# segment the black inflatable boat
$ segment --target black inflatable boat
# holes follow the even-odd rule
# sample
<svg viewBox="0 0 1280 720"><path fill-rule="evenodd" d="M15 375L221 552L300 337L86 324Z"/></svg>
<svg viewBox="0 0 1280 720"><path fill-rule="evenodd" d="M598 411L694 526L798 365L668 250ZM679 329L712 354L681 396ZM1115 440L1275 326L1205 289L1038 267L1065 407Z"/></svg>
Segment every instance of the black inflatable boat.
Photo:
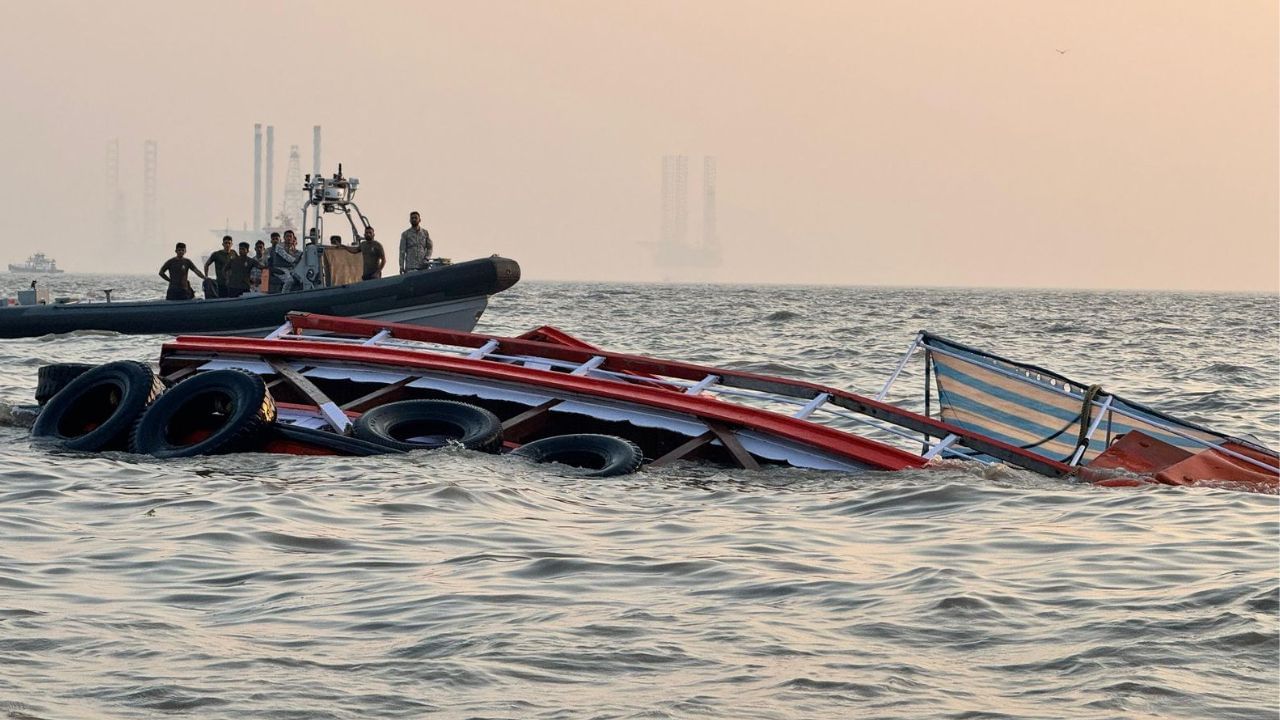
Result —
<svg viewBox="0 0 1280 720"><path fill-rule="evenodd" d="M98 330L132 334L208 334L265 335L283 323L287 312L296 311L415 324L453 330L472 331L486 307L489 296L513 286L520 278L520 266L512 259L495 256L336 287L277 294L261 294L214 300L89 302L0 307L0 338L28 337L82 330Z"/></svg>

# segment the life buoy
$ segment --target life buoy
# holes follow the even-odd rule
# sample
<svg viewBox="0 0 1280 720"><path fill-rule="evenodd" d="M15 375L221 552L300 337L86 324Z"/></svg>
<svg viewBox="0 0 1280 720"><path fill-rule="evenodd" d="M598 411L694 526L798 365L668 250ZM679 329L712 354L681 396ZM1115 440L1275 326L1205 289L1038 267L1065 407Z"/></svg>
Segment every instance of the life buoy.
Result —
<svg viewBox="0 0 1280 720"><path fill-rule="evenodd" d="M512 452L513 455L527 458L537 463L558 463L587 470L582 476L589 477L608 477L633 473L639 468L643 460L643 454L639 447L630 441L616 436L593 434L570 434L545 438L524 444Z"/></svg>
<svg viewBox="0 0 1280 720"><path fill-rule="evenodd" d="M140 414L164 393L164 387L147 364L133 361L117 361L98 366L79 375L49 399L34 423L31 431L32 437L53 442L65 449L88 452L125 448L129 432Z"/></svg>
<svg viewBox="0 0 1280 720"><path fill-rule="evenodd" d="M76 363L57 363L43 366L38 369L38 382L34 397L39 405L43 405L73 380L93 368L92 364Z"/></svg>
<svg viewBox="0 0 1280 720"><path fill-rule="evenodd" d="M500 420L487 409L461 402L440 400L406 400L376 407L362 414L353 424L356 437L397 450L436 449L455 441L469 449L496 454L501 447L502 429Z"/></svg>
<svg viewBox="0 0 1280 720"><path fill-rule="evenodd" d="M130 441L131 451L163 458L174 458L252 450L265 441L276 418L276 406L262 378L256 374L237 369L225 369L200 373L179 382L146 410L135 426Z"/></svg>
<svg viewBox="0 0 1280 720"><path fill-rule="evenodd" d="M277 424L274 430L276 436L283 440L329 451L336 455L357 456L369 456L396 453L396 449L355 437L349 437L329 431L283 424ZM269 452L273 450L268 440L268 445L263 449Z"/></svg>

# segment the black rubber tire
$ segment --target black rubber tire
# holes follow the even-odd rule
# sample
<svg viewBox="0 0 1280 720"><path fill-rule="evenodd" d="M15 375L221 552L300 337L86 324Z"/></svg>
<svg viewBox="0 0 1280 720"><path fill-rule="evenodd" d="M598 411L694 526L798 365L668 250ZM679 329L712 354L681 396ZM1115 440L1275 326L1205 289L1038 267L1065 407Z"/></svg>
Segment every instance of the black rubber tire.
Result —
<svg viewBox="0 0 1280 720"><path fill-rule="evenodd" d="M286 439L327 448L348 456L368 456L399 453L396 449L355 437L343 436L331 431L281 424L276 424L274 433Z"/></svg>
<svg viewBox="0 0 1280 720"><path fill-rule="evenodd" d="M592 434L570 434L550 437L527 443L514 450L511 454L529 459L537 463L558 463L587 470L582 477L609 477L634 473L643 462L643 453L635 443L617 436Z"/></svg>
<svg viewBox="0 0 1280 720"><path fill-rule="evenodd" d="M199 373L177 383L146 411L134 426L130 441L131 451L161 458L178 458L253 450L265 441L272 430L277 414L275 403L262 378L256 374L237 369L225 369ZM190 434L209 434L192 441L187 441Z"/></svg>
<svg viewBox="0 0 1280 720"><path fill-rule="evenodd" d="M126 448L130 431L138 417L164 392L163 386L147 364L133 361L116 361L96 367L78 376L47 401L32 427L32 437L52 441L64 449L88 452Z"/></svg>
<svg viewBox="0 0 1280 720"><path fill-rule="evenodd" d="M483 408L461 402L441 400L407 400L379 406L364 413L354 423L356 437L397 450L437 449L453 442L459 443L469 449L496 454L501 448L502 438L501 421L491 412Z"/></svg>
<svg viewBox="0 0 1280 720"><path fill-rule="evenodd" d="M94 365L81 363L57 363L43 366L38 369L38 384L35 393L35 398L38 404L43 406L55 395L77 377L92 369Z"/></svg>

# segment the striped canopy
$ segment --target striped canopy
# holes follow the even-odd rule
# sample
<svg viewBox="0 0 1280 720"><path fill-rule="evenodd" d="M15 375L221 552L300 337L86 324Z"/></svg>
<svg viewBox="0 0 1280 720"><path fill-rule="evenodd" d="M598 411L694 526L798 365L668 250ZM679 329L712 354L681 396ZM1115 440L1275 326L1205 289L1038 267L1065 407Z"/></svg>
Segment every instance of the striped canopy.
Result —
<svg viewBox="0 0 1280 720"><path fill-rule="evenodd" d="M1037 367L1004 359L928 333L920 335L934 373L941 417L945 421L1062 462L1072 462L1080 444L1086 445L1078 463L1087 463L1121 434L1136 430L1193 453L1229 441L1251 444L1177 419L1115 395Z"/></svg>

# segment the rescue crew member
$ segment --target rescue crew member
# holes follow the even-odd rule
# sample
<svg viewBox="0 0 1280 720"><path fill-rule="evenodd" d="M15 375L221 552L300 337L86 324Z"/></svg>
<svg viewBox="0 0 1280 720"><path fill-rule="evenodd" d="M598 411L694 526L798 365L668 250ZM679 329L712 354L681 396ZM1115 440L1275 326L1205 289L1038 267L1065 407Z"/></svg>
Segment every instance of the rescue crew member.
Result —
<svg viewBox="0 0 1280 720"><path fill-rule="evenodd" d="M381 278L386 261L384 250L380 242L376 241L374 227L366 226L364 237L358 245L347 248L351 252L359 252L362 256L362 280L368 280Z"/></svg>
<svg viewBox="0 0 1280 720"><path fill-rule="evenodd" d="M433 247L432 241L426 229L420 226L420 213L414 210L410 215L411 227L402 232L400 240L399 255L400 273L426 268L432 253Z"/></svg>
<svg viewBox="0 0 1280 720"><path fill-rule="evenodd" d="M251 273L256 268L260 268L259 262L248 254L249 248L248 242L240 242L238 246L238 253L226 265L227 297L239 297L249 291L251 284Z"/></svg>
<svg viewBox="0 0 1280 720"><path fill-rule="evenodd" d="M226 264L236 255L232 248L233 239L229 234L222 238L222 249L212 253L204 263L203 271L207 274L210 264L214 264L218 293L218 297L227 297L227 286L225 274Z"/></svg>
<svg viewBox="0 0 1280 720"><path fill-rule="evenodd" d="M159 272L159 276L168 282L169 286L166 295L166 300L189 300L195 297L187 276L188 271L193 272L203 279L207 277L185 256L187 247L185 243L179 242L175 246L175 256L164 263Z"/></svg>
<svg viewBox="0 0 1280 720"><path fill-rule="evenodd" d="M270 255L271 269L271 287L270 292L275 293L297 290L301 288L301 280L294 270L301 261L304 253L297 248L297 238L294 230L285 230L283 242L275 246Z"/></svg>
<svg viewBox="0 0 1280 720"><path fill-rule="evenodd" d="M270 245L266 250L267 259L266 262L266 269L267 283L266 292L271 293L278 293L282 291L283 285L283 277L275 272L276 254L276 249L280 246L281 240L281 233L273 231L270 236Z"/></svg>

